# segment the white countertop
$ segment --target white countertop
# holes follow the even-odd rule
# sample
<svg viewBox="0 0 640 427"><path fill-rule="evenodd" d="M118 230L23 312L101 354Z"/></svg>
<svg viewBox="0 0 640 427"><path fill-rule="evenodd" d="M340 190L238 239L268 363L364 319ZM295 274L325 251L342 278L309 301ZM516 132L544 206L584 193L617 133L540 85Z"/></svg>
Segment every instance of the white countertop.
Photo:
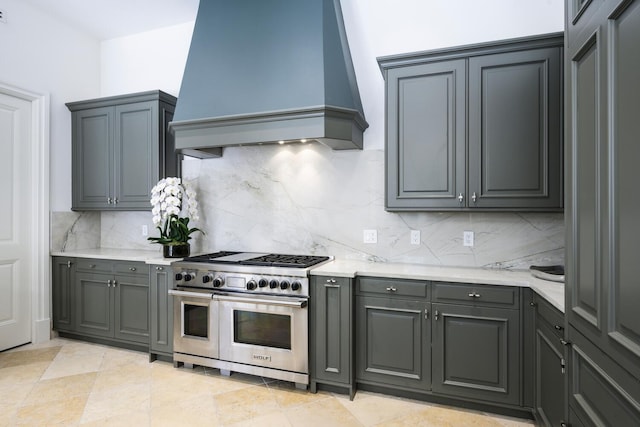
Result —
<svg viewBox="0 0 640 427"><path fill-rule="evenodd" d="M369 276L404 279L457 282L466 283L528 287L532 289L547 300L555 307L564 313L564 284L540 279L531 276L528 270L507 270L461 267L445 267L398 263L375 263L359 261L341 260L334 260L311 270L311 275L346 277L353 278L357 276Z"/></svg>
<svg viewBox="0 0 640 427"><path fill-rule="evenodd" d="M498 285L529 287L564 313L564 284L535 278L526 270L511 270L489 269L462 267L446 267L399 263L376 263L347 260L334 260L311 270L310 274L315 275L345 277L369 276L393 278ZM160 248L156 250L139 250L96 248L67 251L52 251L50 256L60 256L86 258L94 258L144 262L148 264L168 265L182 258L163 258Z"/></svg>
<svg viewBox="0 0 640 427"><path fill-rule="evenodd" d="M144 262L148 264L168 265L182 258L163 258L161 246L158 250L143 250L121 249L102 248L82 249L67 251L51 251L50 256L60 256L82 258L96 258L113 260L134 261Z"/></svg>

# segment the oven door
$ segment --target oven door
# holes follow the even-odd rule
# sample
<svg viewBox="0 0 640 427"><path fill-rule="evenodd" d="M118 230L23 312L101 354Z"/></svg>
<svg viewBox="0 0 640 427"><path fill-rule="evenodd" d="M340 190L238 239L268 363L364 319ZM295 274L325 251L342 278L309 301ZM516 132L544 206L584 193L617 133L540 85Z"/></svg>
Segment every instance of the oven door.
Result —
<svg viewBox="0 0 640 427"><path fill-rule="evenodd" d="M212 292L187 291L171 289L168 293L174 297L174 352L212 358L218 358L218 302L212 298Z"/></svg>
<svg viewBox="0 0 640 427"><path fill-rule="evenodd" d="M222 295L218 297L220 304L220 359L228 361L308 374L308 302L306 298L276 297L238 294L238 295Z"/></svg>

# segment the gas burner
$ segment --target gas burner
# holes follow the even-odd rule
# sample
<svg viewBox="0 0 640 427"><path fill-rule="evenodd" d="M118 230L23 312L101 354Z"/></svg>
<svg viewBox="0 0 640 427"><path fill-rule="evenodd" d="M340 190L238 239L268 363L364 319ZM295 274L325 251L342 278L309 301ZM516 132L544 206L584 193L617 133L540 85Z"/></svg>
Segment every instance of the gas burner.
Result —
<svg viewBox="0 0 640 427"><path fill-rule="evenodd" d="M274 254L243 252L221 251L219 252L190 257L183 260L189 262L225 264L230 264L246 266L261 266L274 267L297 268L308 268L331 259L326 256L298 255L280 254Z"/></svg>
<svg viewBox="0 0 640 427"><path fill-rule="evenodd" d="M268 254L243 261L243 265L252 265L265 266L280 267L307 268L321 262L329 260L331 258L324 256L296 255L275 254Z"/></svg>

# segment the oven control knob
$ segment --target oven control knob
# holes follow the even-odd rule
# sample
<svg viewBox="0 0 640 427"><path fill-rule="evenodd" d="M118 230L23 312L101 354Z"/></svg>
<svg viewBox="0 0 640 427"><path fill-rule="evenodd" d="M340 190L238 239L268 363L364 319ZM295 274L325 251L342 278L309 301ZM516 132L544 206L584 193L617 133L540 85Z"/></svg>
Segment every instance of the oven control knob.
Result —
<svg viewBox="0 0 640 427"><path fill-rule="evenodd" d="M207 283L212 281L213 279L213 274L209 273L207 274L205 274L202 278L202 283Z"/></svg>
<svg viewBox="0 0 640 427"><path fill-rule="evenodd" d="M183 274L181 273L176 273L175 276L175 280L178 281L182 281L183 279Z"/></svg>
<svg viewBox="0 0 640 427"><path fill-rule="evenodd" d="M255 280L253 278L246 283L246 289L251 290L255 290L257 286L257 284Z"/></svg>
<svg viewBox="0 0 640 427"><path fill-rule="evenodd" d="M291 288L293 291L297 291L301 289L301 283L299 281L295 281L291 284Z"/></svg>
<svg viewBox="0 0 640 427"><path fill-rule="evenodd" d="M224 285L224 279L221 277L216 277L213 281L213 286L217 288L218 287L220 287Z"/></svg>
<svg viewBox="0 0 640 427"><path fill-rule="evenodd" d="M196 278L194 273L184 273L183 275L184 281L190 281Z"/></svg>
<svg viewBox="0 0 640 427"><path fill-rule="evenodd" d="M267 286L268 284L267 280L263 278L259 280L258 285L261 288L263 288Z"/></svg>
<svg viewBox="0 0 640 427"><path fill-rule="evenodd" d="M280 289L284 290L288 289L290 284L289 283L287 280L284 280L280 282Z"/></svg>
<svg viewBox="0 0 640 427"><path fill-rule="evenodd" d="M277 280L270 280L269 285L270 289L274 289L278 287L278 283L279 284Z"/></svg>

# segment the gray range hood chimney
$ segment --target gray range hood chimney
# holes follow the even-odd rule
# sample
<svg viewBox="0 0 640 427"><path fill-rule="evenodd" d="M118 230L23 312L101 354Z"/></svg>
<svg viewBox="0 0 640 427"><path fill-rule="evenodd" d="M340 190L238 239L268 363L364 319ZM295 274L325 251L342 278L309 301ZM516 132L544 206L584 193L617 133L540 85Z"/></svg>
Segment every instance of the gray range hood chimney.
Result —
<svg viewBox="0 0 640 427"><path fill-rule="evenodd" d="M364 116L346 36L339 0L201 0L174 117L169 126L175 134L176 148L188 155L203 158L221 156L222 147L307 140L316 140L334 149L362 149L364 131L368 126Z"/></svg>

